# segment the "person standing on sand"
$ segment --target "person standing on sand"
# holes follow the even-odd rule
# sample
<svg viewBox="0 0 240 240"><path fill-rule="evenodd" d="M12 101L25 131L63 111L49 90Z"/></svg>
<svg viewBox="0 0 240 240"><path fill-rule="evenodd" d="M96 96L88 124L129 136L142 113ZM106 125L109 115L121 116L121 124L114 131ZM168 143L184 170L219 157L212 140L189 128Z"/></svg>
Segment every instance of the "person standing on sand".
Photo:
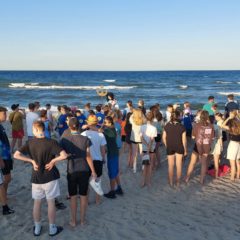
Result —
<svg viewBox="0 0 240 240"><path fill-rule="evenodd" d="M19 149L22 145L22 140L24 136L24 133L23 120L25 117L25 111L21 112L19 109L19 104L14 104L10 107L13 111L9 116L9 120L12 126L12 136L11 151L14 152L14 148L16 143L17 143Z"/></svg>
<svg viewBox="0 0 240 240"><path fill-rule="evenodd" d="M235 178L239 179L240 177L240 129L240 122L238 118L237 120L237 112L236 110L229 113L229 117L224 121L221 127L229 132L229 139L230 139L227 150L227 158L230 162L231 170L231 175L230 177L231 181L235 181ZM237 170L237 175L236 172L236 168Z"/></svg>
<svg viewBox="0 0 240 240"><path fill-rule="evenodd" d="M12 169L12 162L10 149L10 145L5 130L1 124L2 123L6 121L7 116L6 111L7 113L7 109L1 106L0 107L0 201L2 205L2 211L3 215L8 215L14 213L14 210L10 209L7 204L7 191L8 183L10 182L11 178L10 172ZM3 176L3 173L5 173L5 176Z"/></svg>
<svg viewBox="0 0 240 240"><path fill-rule="evenodd" d="M208 156L210 153L212 143L214 139L214 128L212 124L211 124L209 120L209 116L208 112L203 110L200 115L200 121L194 125L192 132L192 138L196 140L197 151L199 155L199 158L201 165L200 183L204 185L204 180L207 170L207 160Z"/></svg>
<svg viewBox="0 0 240 240"><path fill-rule="evenodd" d="M207 111L209 115L210 116L214 116L214 112L212 108L212 107L215 103L214 100L215 100L214 96L209 96L208 99L208 103L207 103L203 106L203 110Z"/></svg>
<svg viewBox="0 0 240 240"><path fill-rule="evenodd" d="M87 124L88 128L86 131L82 132L82 135L88 137L92 143L90 147L90 154L93 160L94 169L95 169L97 176L96 182L99 186L98 187L101 193L101 179L103 168L103 163L105 162L106 148L106 141L105 137L102 132L100 132L98 126L97 128L98 123L98 119L97 116L93 115L89 115L87 120ZM96 205L100 204L100 195L96 193Z"/></svg>
<svg viewBox="0 0 240 240"><path fill-rule="evenodd" d="M66 122L68 110L68 107L66 105L62 105L64 106L61 106L61 115L59 116L57 126L60 137L61 137L61 136L63 133L68 127L67 123Z"/></svg>
<svg viewBox="0 0 240 240"><path fill-rule="evenodd" d="M92 173L92 178L96 179L97 176L94 167L93 162L90 155L90 147L92 143L89 138L80 134L79 129L79 122L76 117L72 117L69 121L69 126L70 134L63 136L61 140L60 144L66 151L68 155L67 174L68 186L68 190L70 198L71 218L70 225L74 228L77 224L77 195L80 194L80 204L81 226L86 224L85 218L88 202L88 193L89 179Z"/></svg>
<svg viewBox="0 0 240 240"><path fill-rule="evenodd" d="M29 140L27 143L14 153L14 158L20 160L28 162L33 165L32 176L31 180L32 182L32 198L34 199L33 214L34 221L33 236L40 236L42 228L41 223L41 200L46 197L48 205L49 233L49 236L54 236L60 233L64 229L60 226L56 226L55 223L56 213L55 202L55 198L60 195L59 181L60 175L58 170L55 165L58 162L66 159L67 155L65 151L61 148L55 140L45 138L44 133L45 127L43 122L39 121L35 121L33 124L33 133L35 138ZM29 155L30 157L25 156Z"/></svg>
<svg viewBox="0 0 240 240"><path fill-rule="evenodd" d="M163 142L166 147L167 151L168 163L168 170L169 184L172 188L174 185L173 181L174 173L174 166L176 163L176 168L177 172L176 177L176 184L177 188L180 184L180 180L182 175L182 169L183 157L188 155L187 154L187 145L186 130L184 126L180 123L180 119L181 115L180 111L176 111L172 113L170 120L166 125L164 128L163 135L162 140L163 138Z"/></svg>
<svg viewBox="0 0 240 240"><path fill-rule="evenodd" d="M35 111L34 113L35 107L34 103L29 103L28 108L29 108L29 112L26 115L26 122L27 130L28 140L34 137L33 134L32 126L34 121L36 121L39 117L39 116Z"/></svg>

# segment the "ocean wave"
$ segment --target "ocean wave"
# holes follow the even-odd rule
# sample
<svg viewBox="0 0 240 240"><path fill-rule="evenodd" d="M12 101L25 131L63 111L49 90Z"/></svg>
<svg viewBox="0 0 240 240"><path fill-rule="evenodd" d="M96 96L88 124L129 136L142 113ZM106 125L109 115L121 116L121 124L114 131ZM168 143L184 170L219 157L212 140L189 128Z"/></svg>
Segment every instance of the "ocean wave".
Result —
<svg viewBox="0 0 240 240"><path fill-rule="evenodd" d="M107 79L102 81L107 82L115 82L117 80L113 80L109 79L110 80Z"/></svg>
<svg viewBox="0 0 240 240"><path fill-rule="evenodd" d="M59 90L63 89L74 90L95 90L99 88L101 86L67 86L55 85L51 85L47 86L47 85L44 86L36 85L20 83L16 83L12 84L12 83L8 86L12 88L17 88L34 89L48 89ZM137 86L116 86L110 85L112 86L103 86L104 89L109 90L115 90L113 89L121 90L125 90L134 88Z"/></svg>
<svg viewBox="0 0 240 240"><path fill-rule="evenodd" d="M240 92L218 92L219 95L223 95L227 96L227 95L231 94L235 95L240 96Z"/></svg>
<svg viewBox="0 0 240 240"><path fill-rule="evenodd" d="M179 88L182 89L187 89L188 87L188 85L179 85Z"/></svg>
<svg viewBox="0 0 240 240"><path fill-rule="evenodd" d="M227 81L216 81L216 83L221 84L231 84L233 82Z"/></svg>

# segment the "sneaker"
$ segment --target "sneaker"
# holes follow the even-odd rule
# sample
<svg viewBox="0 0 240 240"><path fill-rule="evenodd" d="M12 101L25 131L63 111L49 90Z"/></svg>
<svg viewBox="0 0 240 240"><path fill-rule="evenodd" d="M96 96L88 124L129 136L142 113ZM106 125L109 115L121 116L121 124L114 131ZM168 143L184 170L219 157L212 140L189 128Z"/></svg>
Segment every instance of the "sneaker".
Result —
<svg viewBox="0 0 240 240"><path fill-rule="evenodd" d="M116 198L115 191L111 191L108 193L103 195L107 198L114 199Z"/></svg>
<svg viewBox="0 0 240 240"><path fill-rule="evenodd" d="M56 232L52 234L50 232L49 235L51 237L53 237L57 235L63 231L63 227L60 226L56 226Z"/></svg>
<svg viewBox="0 0 240 240"><path fill-rule="evenodd" d="M12 208L11 210L7 205L3 207L2 211L3 215L7 215L12 214L15 212Z"/></svg>
<svg viewBox="0 0 240 240"><path fill-rule="evenodd" d="M103 192L101 185L101 180L97 181L94 180L96 179L91 179L90 184L91 186L98 195L103 196L104 193Z"/></svg>
<svg viewBox="0 0 240 240"><path fill-rule="evenodd" d="M118 187L116 191L115 189L115 193L119 195L123 195L124 194L122 188L120 187Z"/></svg>

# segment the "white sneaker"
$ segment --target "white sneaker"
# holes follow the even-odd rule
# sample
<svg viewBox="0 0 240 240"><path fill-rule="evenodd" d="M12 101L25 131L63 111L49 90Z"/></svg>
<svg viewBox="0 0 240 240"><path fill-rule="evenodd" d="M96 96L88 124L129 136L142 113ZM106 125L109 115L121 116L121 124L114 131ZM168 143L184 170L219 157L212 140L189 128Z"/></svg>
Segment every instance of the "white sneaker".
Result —
<svg viewBox="0 0 240 240"><path fill-rule="evenodd" d="M101 185L101 181L100 179L97 183L95 180L96 179L91 179L90 184L91 186L98 195L103 196L104 193L103 192Z"/></svg>

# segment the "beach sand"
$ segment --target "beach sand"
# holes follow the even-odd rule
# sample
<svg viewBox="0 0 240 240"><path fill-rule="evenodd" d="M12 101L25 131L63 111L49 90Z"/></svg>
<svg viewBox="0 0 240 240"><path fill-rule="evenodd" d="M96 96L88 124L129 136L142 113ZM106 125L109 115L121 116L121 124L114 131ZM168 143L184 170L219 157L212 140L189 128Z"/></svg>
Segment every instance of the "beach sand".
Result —
<svg viewBox="0 0 240 240"><path fill-rule="evenodd" d="M97 206L94 203L94 199L93 190L90 191L90 204L87 213L87 219L89 224L83 227L78 226L74 229L70 228L68 224L70 217L69 202L66 198L67 192L66 169L66 162L58 164L61 175L60 183L61 189L61 195L60 199L67 205L67 209L57 211L57 224L64 226L64 231L53 239L89 239L93 240L106 239L155 239L178 240L184 239L198 240L208 239L215 240L240 239L239 200L240 181L233 183L229 181L229 176L223 177L213 182L213 177L207 176L205 187L199 184L199 165L197 168L192 179L188 185L182 183L179 189L172 189L168 186L167 179L167 164L165 154L162 154L162 163L161 168L154 173L152 188L140 188L141 172L140 160L138 171L135 175L127 167L126 153L121 156L121 173L122 186L125 194L112 200L104 199L101 205ZM33 223L32 216L32 211L33 201L31 198L31 187L30 180L32 168L30 164L15 160L12 174L13 178L9 190L9 205L15 209L16 213L12 215L0 217L0 239L3 240L26 239L24 240L34 239L32 232ZM42 235L37 239L49 239L48 232L48 223L46 202L45 199L42 208L42 222L43 228ZM107 192L109 188L109 182L107 176L107 170L105 165L104 169L103 186L104 191ZM8 131L8 136L10 136L10 123L4 123ZM186 172L186 168L189 160L189 156L184 165L183 176ZM164 147L161 147L161 153L165 152ZM190 153L192 146L189 146Z"/></svg>

